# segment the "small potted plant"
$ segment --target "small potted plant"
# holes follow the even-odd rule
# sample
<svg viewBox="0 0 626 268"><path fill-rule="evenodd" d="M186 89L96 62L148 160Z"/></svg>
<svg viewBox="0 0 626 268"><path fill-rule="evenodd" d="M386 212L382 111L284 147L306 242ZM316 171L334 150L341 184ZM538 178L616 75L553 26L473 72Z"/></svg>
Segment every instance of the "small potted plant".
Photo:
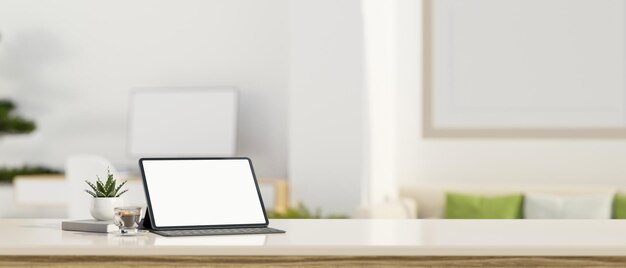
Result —
<svg viewBox="0 0 626 268"><path fill-rule="evenodd" d="M121 184L117 184L117 182L110 170L107 170L107 180L103 183L98 176L95 184L87 180L84 181L90 186L91 189L84 190L93 197L93 201L90 210L91 215L98 220L113 220L114 208L117 207L123 206L123 199L119 197L128 191L127 189L122 191L120 191L127 181L122 182Z"/></svg>

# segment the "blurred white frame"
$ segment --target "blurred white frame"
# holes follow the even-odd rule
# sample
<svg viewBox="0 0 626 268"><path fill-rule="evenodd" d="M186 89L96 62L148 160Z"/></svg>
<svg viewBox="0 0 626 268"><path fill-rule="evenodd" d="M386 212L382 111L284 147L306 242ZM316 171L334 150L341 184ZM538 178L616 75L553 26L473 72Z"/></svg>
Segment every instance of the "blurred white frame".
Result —
<svg viewBox="0 0 626 268"><path fill-rule="evenodd" d="M626 93L624 79L624 35L624 2L617 0L546 0L538 1L516 0L425 0L423 9L424 53L423 80L424 84L423 109L424 137L531 137L626 138Z"/></svg>
<svg viewBox="0 0 626 268"><path fill-rule="evenodd" d="M143 157L150 156L234 156L236 149L238 96L236 88L224 86L222 87L167 88L142 88L133 90L130 103L129 134L129 142L128 147L131 155Z"/></svg>

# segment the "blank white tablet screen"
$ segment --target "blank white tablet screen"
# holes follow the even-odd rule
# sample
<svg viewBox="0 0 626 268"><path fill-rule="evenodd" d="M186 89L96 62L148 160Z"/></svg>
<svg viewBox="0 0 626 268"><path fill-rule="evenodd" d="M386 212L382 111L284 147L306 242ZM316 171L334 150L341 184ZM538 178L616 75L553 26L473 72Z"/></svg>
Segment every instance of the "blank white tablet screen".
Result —
<svg viewBox="0 0 626 268"><path fill-rule="evenodd" d="M146 159L141 160L143 173L151 204L153 220L156 227L168 227L191 226L257 224L267 224L254 179L251 165L248 159L243 159L186 159L182 160Z"/></svg>

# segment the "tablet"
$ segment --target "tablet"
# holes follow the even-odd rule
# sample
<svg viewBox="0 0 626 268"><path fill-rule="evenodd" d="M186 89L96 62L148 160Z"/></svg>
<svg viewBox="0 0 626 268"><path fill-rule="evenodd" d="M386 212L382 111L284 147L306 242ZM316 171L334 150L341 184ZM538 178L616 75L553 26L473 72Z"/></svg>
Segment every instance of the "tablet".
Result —
<svg viewBox="0 0 626 268"><path fill-rule="evenodd" d="M240 157L216 158L141 158L139 162L144 184L152 228L159 230L174 229L220 228L241 227L265 227L269 224L250 158Z"/></svg>

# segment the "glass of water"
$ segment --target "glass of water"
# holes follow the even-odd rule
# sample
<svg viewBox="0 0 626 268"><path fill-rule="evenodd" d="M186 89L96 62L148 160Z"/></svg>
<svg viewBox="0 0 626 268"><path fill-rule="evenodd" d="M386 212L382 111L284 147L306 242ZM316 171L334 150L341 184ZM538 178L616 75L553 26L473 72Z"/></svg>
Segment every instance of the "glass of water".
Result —
<svg viewBox="0 0 626 268"><path fill-rule="evenodd" d="M142 208L137 206L129 206L127 207L116 207L114 210L114 223L119 227L121 235L135 235L138 233L138 229L141 218L141 214Z"/></svg>

